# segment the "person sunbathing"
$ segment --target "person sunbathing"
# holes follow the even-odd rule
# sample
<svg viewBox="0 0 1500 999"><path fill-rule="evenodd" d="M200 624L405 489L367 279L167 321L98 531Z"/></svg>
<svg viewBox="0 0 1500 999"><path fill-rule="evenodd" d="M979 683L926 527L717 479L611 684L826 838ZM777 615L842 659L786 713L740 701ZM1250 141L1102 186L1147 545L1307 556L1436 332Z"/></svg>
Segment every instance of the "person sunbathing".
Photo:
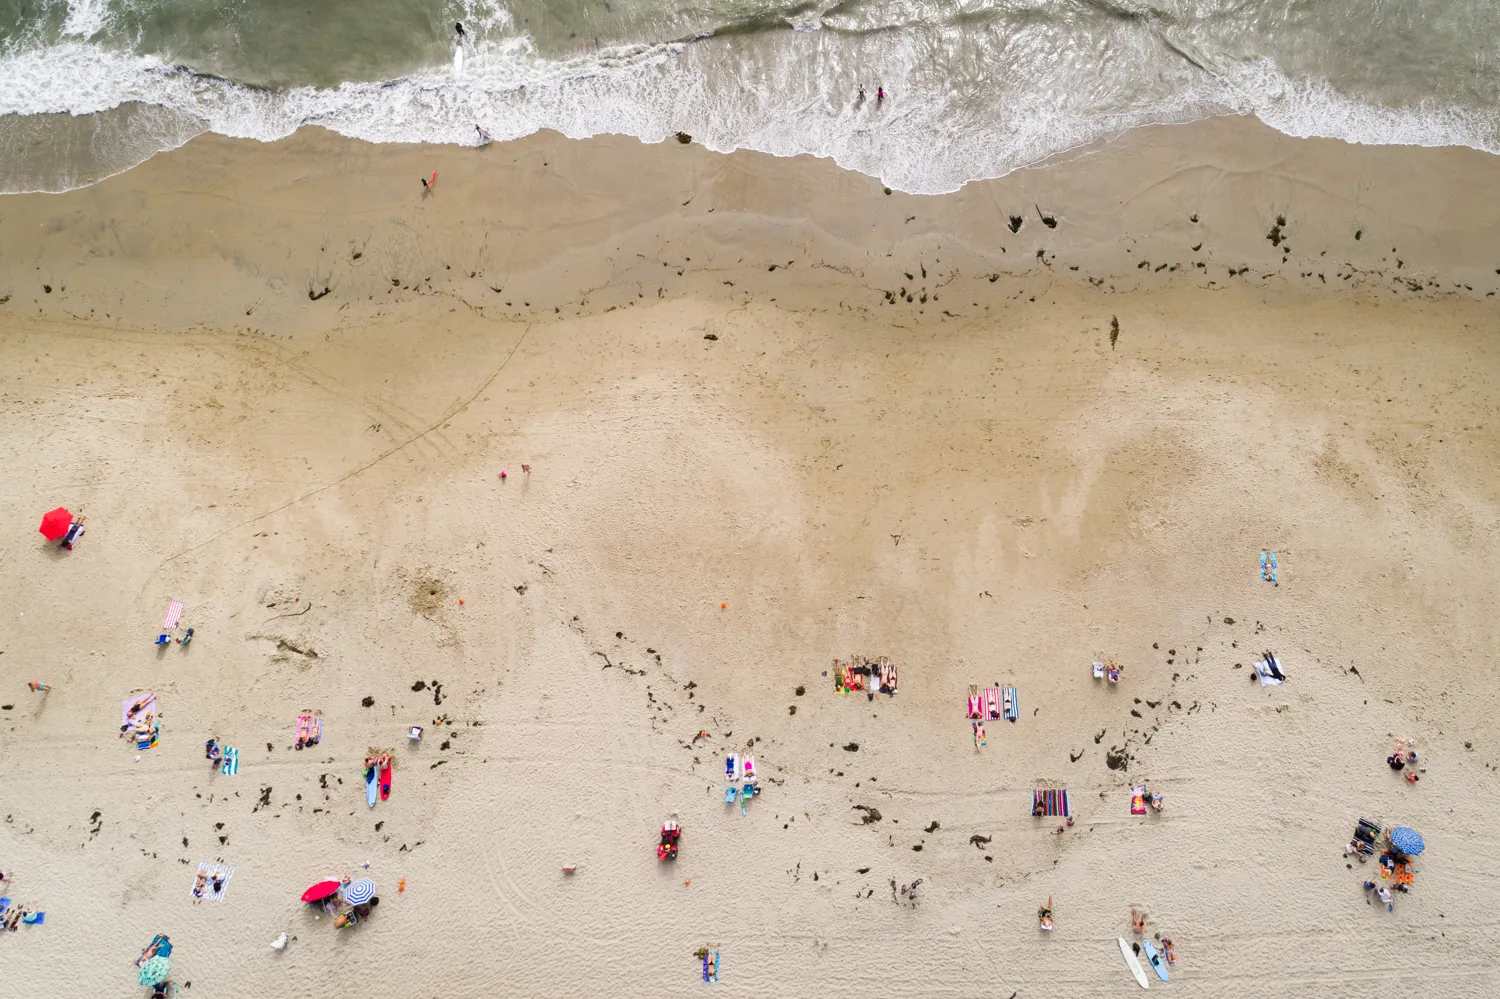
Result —
<svg viewBox="0 0 1500 999"><path fill-rule="evenodd" d="M1045 931L1053 931L1053 915L1052 911L1053 897L1049 896L1048 903L1044 906L1039 908L1038 913L1040 928Z"/></svg>
<svg viewBox="0 0 1500 999"><path fill-rule="evenodd" d="M1143 933L1147 924L1147 915L1145 911L1141 910L1136 907L1131 907L1131 917L1134 930L1137 934Z"/></svg>
<svg viewBox="0 0 1500 999"><path fill-rule="evenodd" d="M1171 939L1166 937L1158 937L1162 946L1168 965L1175 965L1175 951L1173 943Z"/></svg>
<svg viewBox="0 0 1500 999"><path fill-rule="evenodd" d="M195 883L192 890L192 894L194 898L194 904L199 904L203 899L208 880L208 875L204 872L199 872L196 876Z"/></svg>

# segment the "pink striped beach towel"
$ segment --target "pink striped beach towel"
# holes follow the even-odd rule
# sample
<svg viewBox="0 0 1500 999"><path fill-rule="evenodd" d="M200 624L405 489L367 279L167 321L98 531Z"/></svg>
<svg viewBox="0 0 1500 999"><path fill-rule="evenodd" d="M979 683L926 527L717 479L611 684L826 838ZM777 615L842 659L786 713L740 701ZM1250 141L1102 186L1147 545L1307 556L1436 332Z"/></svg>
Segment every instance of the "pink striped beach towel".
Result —
<svg viewBox="0 0 1500 999"><path fill-rule="evenodd" d="M998 688L986 688L984 691L984 696L986 707L986 717L991 720L998 720L1001 716L999 704L999 692Z"/></svg>
<svg viewBox="0 0 1500 999"><path fill-rule="evenodd" d="M171 601L162 625L163 630L170 631L177 627L183 614L184 604L180 601Z"/></svg>

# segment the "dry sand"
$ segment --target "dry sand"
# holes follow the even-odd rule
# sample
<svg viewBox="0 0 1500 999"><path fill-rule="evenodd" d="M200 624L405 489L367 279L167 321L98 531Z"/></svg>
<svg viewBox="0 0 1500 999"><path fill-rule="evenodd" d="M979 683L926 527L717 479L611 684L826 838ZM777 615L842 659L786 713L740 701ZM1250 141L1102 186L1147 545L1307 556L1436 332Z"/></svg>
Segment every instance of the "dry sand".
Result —
<svg viewBox="0 0 1500 999"><path fill-rule="evenodd" d="M1285 138L1244 119L1153 129L941 199L902 197L823 162L546 136L483 150L369 147L310 129L272 147L207 137L88 190L0 203L0 453L4 453L3 554L13 582L0 632L0 868L16 872L8 895L47 911L47 924L3 935L5 979L47 996L135 995L133 960L155 932L170 934L184 996L697 995L697 946L718 945L727 996L1104 996L1134 992L1115 945L1135 902L1178 944L1171 991L1200 996L1486 996L1500 991L1494 909L1497 604L1498 160L1466 151L1363 148ZM1390 914L1367 903L1341 852L1358 815L1413 825L1428 837L1415 888ZM368 925L338 932L296 901L307 884L367 862L383 902ZM902 669L898 698L839 698L822 671L849 652L889 655ZM1017 685L1022 715L976 754L962 708L968 683ZM115 738L121 698L154 689L164 721L161 746L140 754ZM752 746L766 787L744 817L723 802L722 754ZM58 502L89 514L89 532L72 554L43 546L34 523ZM1067 785L1078 823L1062 837L1027 813L1032 788ZM396 749L392 799L369 811L359 775L367 746ZM190 904L193 872L214 859L236 867L224 903ZM1398 735L1415 737L1430 770L1412 787L1382 762ZM186 602L191 646L151 646L169 599ZM1266 690L1247 678L1258 650L1275 648L1292 681ZM201 749L211 734L241 749L240 775L211 774ZM1129 816L1129 786L1142 780L1167 796L1161 815ZM685 827L676 865L655 860L657 826L671 816ZM324 711L324 744L291 750L296 714ZM1112 690L1088 676L1104 655L1128 667ZM1280 553L1281 586L1259 580L1260 549ZM1055 896L1057 932L1037 933L1035 906ZM917 906L896 903L892 887L921 877Z"/></svg>

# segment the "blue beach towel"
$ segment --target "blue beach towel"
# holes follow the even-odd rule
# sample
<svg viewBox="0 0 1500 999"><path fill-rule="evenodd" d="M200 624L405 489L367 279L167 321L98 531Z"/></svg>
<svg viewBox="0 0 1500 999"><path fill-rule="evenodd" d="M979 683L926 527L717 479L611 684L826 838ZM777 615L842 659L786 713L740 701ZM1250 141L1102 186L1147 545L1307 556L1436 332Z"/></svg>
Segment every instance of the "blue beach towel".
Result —
<svg viewBox="0 0 1500 999"><path fill-rule="evenodd" d="M1009 706L1005 713L1005 717L1012 722L1016 721L1018 717L1018 700L1017 689L1014 687L1006 687L1004 692L1008 697Z"/></svg>
<svg viewBox="0 0 1500 999"><path fill-rule="evenodd" d="M230 776L237 775L239 770L239 761L238 752L235 747L227 747L224 751L223 761L221 767L221 773Z"/></svg>

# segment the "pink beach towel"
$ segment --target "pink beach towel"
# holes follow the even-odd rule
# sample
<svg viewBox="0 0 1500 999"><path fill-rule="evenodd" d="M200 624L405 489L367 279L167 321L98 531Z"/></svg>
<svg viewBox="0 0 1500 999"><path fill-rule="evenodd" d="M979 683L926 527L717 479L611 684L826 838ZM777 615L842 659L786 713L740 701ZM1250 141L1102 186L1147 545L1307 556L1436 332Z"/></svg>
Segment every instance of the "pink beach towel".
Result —
<svg viewBox="0 0 1500 999"><path fill-rule="evenodd" d="M1139 785L1132 788L1132 798L1130 812L1133 815L1145 815L1147 812L1147 807L1145 794L1146 790L1145 785Z"/></svg>
<svg viewBox="0 0 1500 999"><path fill-rule="evenodd" d="M183 614L184 604L180 601L171 601L162 626L163 630L170 631L177 627Z"/></svg>
<svg viewBox="0 0 1500 999"><path fill-rule="evenodd" d="M967 697L966 710L966 716L970 719L979 719L983 718L983 710L980 695Z"/></svg>
<svg viewBox="0 0 1500 999"><path fill-rule="evenodd" d="M146 713L154 714L156 710L156 694L152 692L146 692L128 697L122 701L122 725L133 725Z"/></svg>

